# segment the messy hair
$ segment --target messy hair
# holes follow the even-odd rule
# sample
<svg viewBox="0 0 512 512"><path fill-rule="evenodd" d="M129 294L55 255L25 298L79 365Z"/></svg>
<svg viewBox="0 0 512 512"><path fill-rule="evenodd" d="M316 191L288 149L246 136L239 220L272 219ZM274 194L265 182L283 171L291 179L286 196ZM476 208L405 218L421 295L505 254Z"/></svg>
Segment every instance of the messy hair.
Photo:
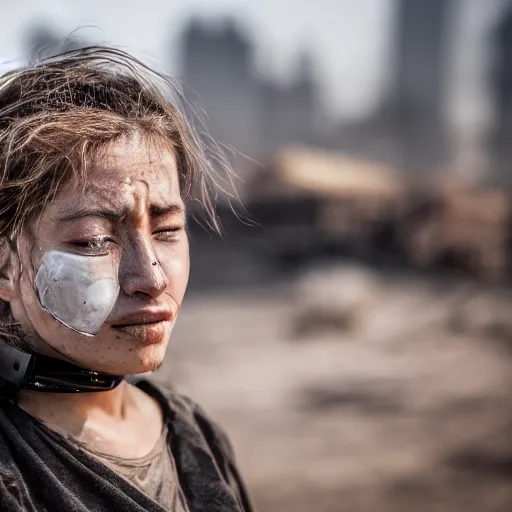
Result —
<svg viewBox="0 0 512 512"><path fill-rule="evenodd" d="M27 222L37 217L67 181L74 177L85 184L91 163L104 146L126 136L137 134L169 143L177 159L181 195L195 215L215 231L221 231L215 208L215 195L223 176L229 177L229 168L221 151L206 138L201 121L186 104L177 84L165 75L155 71L121 50L100 46L90 46L45 59L35 64L0 75L0 244L12 243ZM7 303L0 304L0 320L3 324L0 337L12 339L7 330L10 311Z"/></svg>
<svg viewBox="0 0 512 512"><path fill-rule="evenodd" d="M194 128L201 119L192 117L193 111L188 109L176 83L164 75L155 71L121 50L100 46L91 46L46 59L33 66L11 71L0 76L0 239L13 238L28 219L35 217L73 175L82 183L87 179L88 167L103 146L120 138L138 133L153 138L160 138L169 143L177 159L181 193L185 201L200 206L194 211L202 211L200 218L216 231L221 230L215 210L214 194L220 177L219 166L229 171L221 152L198 135Z"/></svg>

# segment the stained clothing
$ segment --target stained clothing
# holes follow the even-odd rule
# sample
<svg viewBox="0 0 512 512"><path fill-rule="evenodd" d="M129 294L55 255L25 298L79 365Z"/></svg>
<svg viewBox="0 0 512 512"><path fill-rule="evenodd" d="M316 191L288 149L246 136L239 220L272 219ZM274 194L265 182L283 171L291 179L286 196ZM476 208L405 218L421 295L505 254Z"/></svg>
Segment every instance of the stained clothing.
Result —
<svg viewBox="0 0 512 512"><path fill-rule="evenodd" d="M107 465L76 444L50 429L12 402L0 399L0 510L12 512L54 511L79 512L144 512L165 512L165 508ZM140 381L137 386L158 400L162 407L167 429L167 442L174 457L178 482L190 512L253 512L246 490L236 466L232 449L224 432L192 401L146 381Z"/></svg>
<svg viewBox="0 0 512 512"><path fill-rule="evenodd" d="M173 455L167 442L168 432L166 424L159 439L151 451L143 457L131 459L127 459L105 454L92 450L79 441L69 437L71 441L80 446L113 470L122 476L159 504L166 510L174 512L188 512L185 499L180 487Z"/></svg>

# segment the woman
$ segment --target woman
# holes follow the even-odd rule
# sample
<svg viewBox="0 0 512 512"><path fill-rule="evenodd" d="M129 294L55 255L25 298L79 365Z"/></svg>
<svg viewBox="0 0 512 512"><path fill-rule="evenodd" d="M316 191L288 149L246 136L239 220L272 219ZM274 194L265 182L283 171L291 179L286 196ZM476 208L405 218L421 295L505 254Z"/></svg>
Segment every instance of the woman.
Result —
<svg viewBox="0 0 512 512"><path fill-rule="evenodd" d="M106 48L92 47L54 58L29 68L12 71L0 78L0 293L3 330L0 351L0 511L251 511L251 507L226 436L192 401L145 381L131 386L123 376L153 371L161 364L185 294L189 271L189 251L185 226L187 203L199 200L216 224L207 187L213 172L200 143L172 100L172 84L123 52Z"/></svg>

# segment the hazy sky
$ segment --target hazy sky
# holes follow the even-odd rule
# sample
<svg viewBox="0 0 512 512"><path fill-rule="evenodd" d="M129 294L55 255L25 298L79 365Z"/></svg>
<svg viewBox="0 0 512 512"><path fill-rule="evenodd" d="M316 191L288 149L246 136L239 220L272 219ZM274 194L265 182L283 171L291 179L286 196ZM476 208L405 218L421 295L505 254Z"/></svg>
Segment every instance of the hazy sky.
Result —
<svg viewBox="0 0 512 512"><path fill-rule="evenodd" d="M22 37L25 29L35 22L49 22L64 34L86 24L98 27L92 33L95 38L123 47L173 73L179 72L177 44L183 24L190 16L196 14L205 19L214 19L225 14L235 14L255 40L258 66L285 79L293 69L294 57L304 48L310 48L318 63L318 72L324 82L326 98L337 113L345 116L359 116L370 110L382 90L386 80L385 68L388 62L390 38L390 23L394 4L393 0L139 0L0 0L0 56L4 59L16 59L22 52Z"/></svg>

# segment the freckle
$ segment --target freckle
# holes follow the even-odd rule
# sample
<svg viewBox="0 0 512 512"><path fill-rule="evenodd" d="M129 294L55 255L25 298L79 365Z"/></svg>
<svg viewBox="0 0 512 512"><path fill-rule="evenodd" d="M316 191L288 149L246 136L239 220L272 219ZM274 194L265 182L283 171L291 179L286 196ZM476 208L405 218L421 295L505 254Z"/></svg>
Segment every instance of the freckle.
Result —
<svg viewBox="0 0 512 512"><path fill-rule="evenodd" d="M121 337L116 335L116 339L121 339Z"/></svg>
<svg viewBox="0 0 512 512"><path fill-rule="evenodd" d="M86 302L86 301L84 301L83 303L85 306Z"/></svg>
<svg viewBox="0 0 512 512"><path fill-rule="evenodd" d="M132 352L133 350L133 348L130 348L129 351Z"/></svg>

